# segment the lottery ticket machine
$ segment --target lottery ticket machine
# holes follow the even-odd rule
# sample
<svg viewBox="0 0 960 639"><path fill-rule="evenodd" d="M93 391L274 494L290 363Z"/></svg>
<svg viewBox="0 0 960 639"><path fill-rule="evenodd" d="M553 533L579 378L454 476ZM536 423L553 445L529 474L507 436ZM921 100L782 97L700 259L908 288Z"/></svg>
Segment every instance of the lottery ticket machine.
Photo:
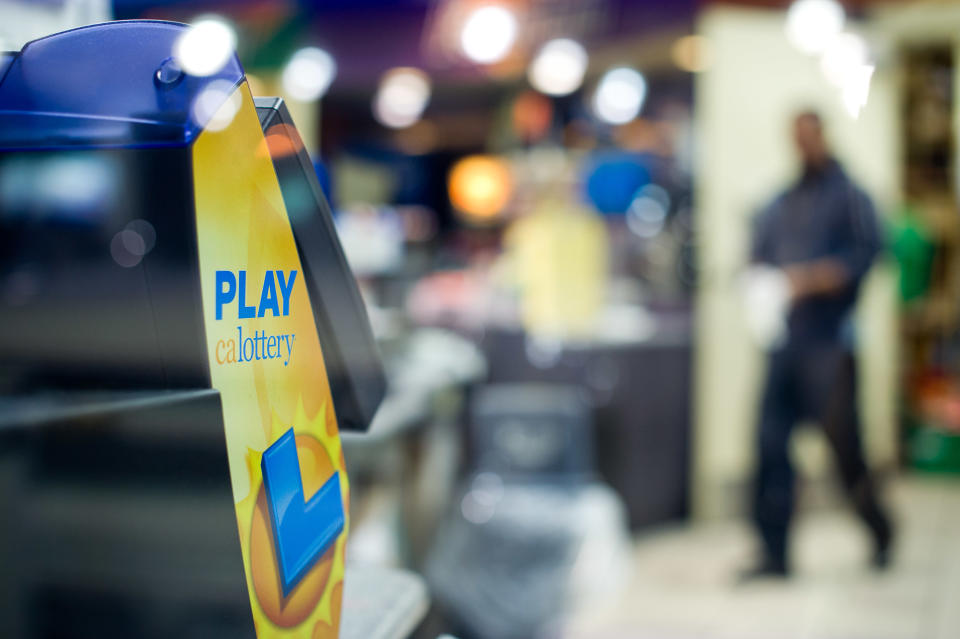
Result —
<svg viewBox="0 0 960 639"><path fill-rule="evenodd" d="M337 637L339 625L350 495L339 430L367 428L385 392L384 374L358 289L341 250L330 213L303 144L280 98L254 99L236 56L207 76L188 73L173 54L186 26L151 20L93 25L42 38L0 59L0 507L0 637Z"/></svg>

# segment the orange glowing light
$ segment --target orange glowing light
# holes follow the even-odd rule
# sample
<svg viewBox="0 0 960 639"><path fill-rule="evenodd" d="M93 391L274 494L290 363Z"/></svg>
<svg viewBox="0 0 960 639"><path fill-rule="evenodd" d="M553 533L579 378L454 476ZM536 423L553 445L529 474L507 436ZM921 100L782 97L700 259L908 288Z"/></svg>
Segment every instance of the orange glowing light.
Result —
<svg viewBox="0 0 960 639"><path fill-rule="evenodd" d="M671 49L671 55L676 66L682 70L692 73L699 73L708 70L712 64L710 42L706 37L698 35L688 35L679 38L675 41Z"/></svg>
<svg viewBox="0 0 960 639"><path fill-rule="evenodd" d="M523 140L529 142L541 139L548 133L553 119L553 106L550 99L538 93L531 91L525 91L515 101L511 110L512 122L515 133Z"/></svg>
<svg viewBox="0 0 960 639"><path fill-rule="evenodd" d="M507 163L501 159L491 156L474 155L464 158L456 163L449 174L448 188L451 201L458 211L476 221L487 221L495 218L503 212L510 199L513 188L513 180Z"/></svg>
<svg viewBox="0 0 960 639"><path fill-rule="evenodd" d="M303 143L297 131L293 126L286 124L275 124L268 129L265 133L265 139L267 147L271 157L285 157L295 155L303 148Z"/></svg>

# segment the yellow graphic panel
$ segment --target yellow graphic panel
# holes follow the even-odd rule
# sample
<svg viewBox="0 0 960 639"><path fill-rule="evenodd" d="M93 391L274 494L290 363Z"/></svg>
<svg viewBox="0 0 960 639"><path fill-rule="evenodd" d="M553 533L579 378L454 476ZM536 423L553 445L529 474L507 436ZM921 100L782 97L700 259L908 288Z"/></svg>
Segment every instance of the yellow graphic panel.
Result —
<svg viewBox="0 0 960 639"><path fill-rule="evenodd" d="M245 82L212 120L227 125L216 131L204 130L192 148L196 218L205 328L212 384L221 394L231 476L247 583L258 637L336 638L342 590L349 490L334 410L317 331L294 238L277 179L249 90ZM304 498L308 500L334 477L338 477L344 520L343 531L285 593L277 554L276 523L271 517L271 494L263 479L264 454L292 427Z"/></svg>

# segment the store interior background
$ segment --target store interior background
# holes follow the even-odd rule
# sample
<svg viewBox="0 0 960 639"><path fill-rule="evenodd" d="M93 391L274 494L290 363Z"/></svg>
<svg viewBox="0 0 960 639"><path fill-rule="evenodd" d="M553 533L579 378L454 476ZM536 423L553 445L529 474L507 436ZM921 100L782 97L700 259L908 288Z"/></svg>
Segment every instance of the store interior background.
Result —
<svg viewBox="0 0 960 639"><path fill-rule="evenodd" d="M426 576L433 605L420 637L684 637L943 638L960 636L960 220L956 150L960 107L960 2L843 1L846 32L861 37L873 75L848 74L839 84L787 34L789 3L773 1L535 0L284 1L4 0L0 4L0 50L15 50L31 39L75 26L112 19L218 20L231 28L254 95L283 95L313 157L338 221L342 242L363 289L390 380L390 394L368 435L344 435L353 494L349 562L408 567ZM838 157L874 200L886 226L889 248L870 274L858 307L860 390L866 451L893 506L900 534L891 570L880 575L866 569L867 537L844 506L828 448L815 428L797 433L794 453L804 481L796 535L797 576L789 582L736 586L735 572L750 560L754 542L745 518L753 460L753 431L765 360L750 336L738 278L748 261L751 217L798 172L788 130L792 114L810 106L821 112ZM552 452L563 448L557 467L533 475L499 470ZM535 74L537 51L554 38L571 38L583 47L564 50ZM524 421L554 423L553 430L524 429ZM468 46L465 28L478 29Z"/></svg>

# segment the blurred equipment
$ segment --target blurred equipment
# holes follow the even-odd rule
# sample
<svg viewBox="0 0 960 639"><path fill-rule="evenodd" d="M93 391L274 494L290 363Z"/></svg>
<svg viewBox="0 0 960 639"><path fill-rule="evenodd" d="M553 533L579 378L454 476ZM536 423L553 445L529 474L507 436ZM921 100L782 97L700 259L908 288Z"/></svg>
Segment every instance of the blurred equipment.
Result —
<svg viewBox="0 0 960 639"><path fill-rule="evenodd" d="M478 391L472 404L472 447L479 471L496 474L506 483L582 483L590 480L593 472L592 421L588 401L577 387L529 385L488 386Z"/></svg>
<svg viewBox="0 0 960 639"><path fill-rule="evenodd" d="M693 359L690 335L690 318L686 312L654 314L652 331L649 317L644 327L638 323L630 330L607 331L589 340L568 340L534 339L519 332L489 329L483 344L489 363L489 379L496 384L515 384L522 386L532 381L554 385L574 386L588 391L594 411L594 446L599 462L597 469L604 482L613 488L626 505L631 531L687 518L691 438L690 403Z"/></svg>
<svg viewBox="0 0 960 639"><path fill-rule="evenodd" d="M389 570L370 568L348 568L343 595L343 608L339 639L406 639L415 630L419 621L427 613L428 595L424 581L414 574L406 571Z"/></svg>
<svg viewBox="0 0 960 639"><path fill-rule="evenodd" d="M892 249L900 267L901 347L905 377L902 430L905 460L914 468L929 472L960 473L960 369L957 364L960 281L960 220L957 215L955 142L956 134L956 53L949 45L914 44L904 51L904 71L909 80L904 89L903 137L905 164L903 171L907 201L893 230Z"/></svg>
<svg viewBox="0 0 960 639"><path fill-rule="evenodd" d="M616 592L625 582L629 549L625 509L612 490L593 480L591 407L577 387L534 385L487 386L477 392L472 405L472 445L476 467L455 510L438 535L427 568L428 579L443 609L464 628L464 636L503 639L544 636L570 611L588 599Z"/></svg>
<svg viewBox="0 0 960 639"><path fill-rule="evenodd" d="M159 392L63 393L6 398L0 405L0 504L5 522L0 530L0 635L11 638L58 637L255 637L243 575L243 566L230 483L220 395L211 389Z"/></svg>

